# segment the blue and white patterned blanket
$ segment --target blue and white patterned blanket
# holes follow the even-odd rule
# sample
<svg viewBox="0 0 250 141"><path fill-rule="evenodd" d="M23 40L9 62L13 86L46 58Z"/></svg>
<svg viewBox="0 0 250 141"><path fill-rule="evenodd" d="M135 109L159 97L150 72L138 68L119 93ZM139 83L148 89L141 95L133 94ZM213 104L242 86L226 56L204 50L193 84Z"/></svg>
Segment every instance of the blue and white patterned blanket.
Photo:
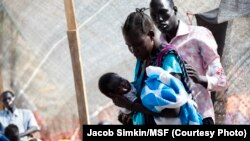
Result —
<svg viewBox="0 0 250 141"><path fill-rule="evenodd" d="M142 90L141 97L142 102L144 106L153 111L158 113L162 111L163 109L168 108L176 108L181 107L180 112L180 114L177 121L181 122L176 124L187 125L192 125L190 124L198 125L202 124L202 119L201 115L197 112L195 105L195 102L194 102L186 91L181 81L175 77L173 76L168 72L159 67L156 67L150 66L146 68L146 73L147 71L148 78L144 87Z"/></svg>

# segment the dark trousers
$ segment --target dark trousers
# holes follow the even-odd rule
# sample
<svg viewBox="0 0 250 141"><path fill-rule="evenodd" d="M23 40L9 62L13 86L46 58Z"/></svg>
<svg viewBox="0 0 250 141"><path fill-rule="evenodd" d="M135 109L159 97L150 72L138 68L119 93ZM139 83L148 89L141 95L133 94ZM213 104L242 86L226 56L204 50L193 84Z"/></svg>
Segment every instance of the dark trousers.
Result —
<svg viewBox="0 0 250 141"><path fill-rule="evenodd" d="M212 118L210 117L206 117L208 118L205 118L201 121L203 121L203 125L214 125L214 122Z"/></svg>

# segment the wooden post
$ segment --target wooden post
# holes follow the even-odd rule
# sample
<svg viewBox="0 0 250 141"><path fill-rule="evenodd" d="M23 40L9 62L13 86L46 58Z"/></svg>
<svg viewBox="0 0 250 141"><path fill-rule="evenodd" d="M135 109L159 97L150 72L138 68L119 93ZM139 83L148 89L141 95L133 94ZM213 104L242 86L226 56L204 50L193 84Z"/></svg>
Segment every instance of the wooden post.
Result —
<svg viewBox="0 0 250 141"><path fill-rule="evenodd" d="M72 65L74 77L75 84L75 88L77 101L79 118L80 122L80 125L87 124L89 124L88 114L87 99L85 88L84 79L81 63L80 44L79 40L79 36L75 16L74 4L74 0L64 0L65 11L67 22L68 29L67 33L68 37L68 41L70 50Z"/></svg>

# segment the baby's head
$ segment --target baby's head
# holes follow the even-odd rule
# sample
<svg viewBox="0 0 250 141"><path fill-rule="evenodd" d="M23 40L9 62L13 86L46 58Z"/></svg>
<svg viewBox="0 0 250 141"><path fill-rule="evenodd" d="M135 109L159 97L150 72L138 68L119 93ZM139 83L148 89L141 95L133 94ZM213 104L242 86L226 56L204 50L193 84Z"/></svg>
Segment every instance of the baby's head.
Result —
<svg viewBox="0 0 250 141"><path fill-rule="evenodd" d="M112 99L113 98L117 95L122 95L128 93L131 89L131 85L129 81L123 78L117 74L115 73L110 72L102 75L99 80L99 89L103 94Z"/></svg>

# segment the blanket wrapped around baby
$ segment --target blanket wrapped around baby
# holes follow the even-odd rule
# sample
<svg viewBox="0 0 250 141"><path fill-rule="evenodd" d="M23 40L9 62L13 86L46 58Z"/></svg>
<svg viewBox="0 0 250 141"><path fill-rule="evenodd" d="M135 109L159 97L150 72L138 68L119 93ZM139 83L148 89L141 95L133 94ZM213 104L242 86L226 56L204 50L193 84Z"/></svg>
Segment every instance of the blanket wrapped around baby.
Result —
<svg viewBox="0 0 250 141"><path fill-rule="evenodd" d="M143 89L142 88L141 98L143 105L149 109L150 110L154 112L160 113L163 109L168 108L177 108L181 107L180 109L180 113L177 121L181 122L176 124L187 125L198 125L202 124L202 119L201 115L197 112L196 105L196 103L192 100L191 96L187 93L181 81L172 75L168 72L159 67L150 66L146 68L146 72L148 76L146 83Z"/></svg>

